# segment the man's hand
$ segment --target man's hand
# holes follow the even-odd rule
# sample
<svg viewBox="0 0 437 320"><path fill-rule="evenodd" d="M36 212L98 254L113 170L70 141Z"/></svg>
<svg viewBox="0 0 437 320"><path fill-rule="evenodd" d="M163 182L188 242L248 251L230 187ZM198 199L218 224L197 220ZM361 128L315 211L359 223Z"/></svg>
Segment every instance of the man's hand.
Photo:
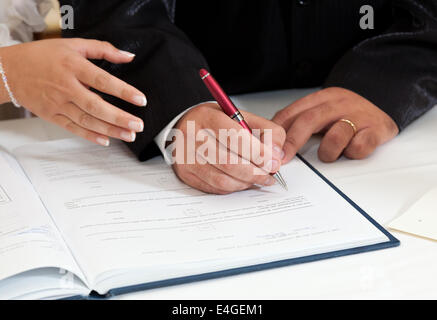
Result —
<svg viewBox="0 0 437 320"><path fill-rule="evenodd" d="M274 184L275 180L267 173L273 173L279 170L283 154L282 149L285 138L285 130L280 126L263 118L247 112L242 112L247 123L254 130L261 129L260 139L253 136L236 122L223 113L218 105L214 103L206 103L193 108L184 115L175 127L183 132L185 138L182 143L175 141L176 147L174 155L183 149L185 161L190 150L189 144L193 145L196 158L195 163L190 164L186 161L173 164L174 171L181 180L190 186L208 193L225 194L249 188L255 184L268 186ZM189 125L193 128L196 135L203 134L204 139L190 142ZM263 129L271 129L271 139L267 139L268 134ZM249 146L251 152L247 153L244 146ZM224 132L228 132L229 136L222 139ZM212 147L205 153L205 145ZM206 137L205 132L209 132Z"/></svg>
<svg viewBox="0 0 437 320"><path fill-rule="evenodd" d="M342 154L351 159L363 159L369 155L380 145L394 138L399 132L398 128L394 121L384 112L365 98L351 91L336 87L331 87L316 92L298 100L275 114L272 121L283 127L287 133L286 140L284 144L285 157L282 163L289 162L314 133L324 133L318 152L319 159L326 162L332 162L338 159ZM352 124L339 120L344 119L351 121L356 126L356 134Z"/></svg>

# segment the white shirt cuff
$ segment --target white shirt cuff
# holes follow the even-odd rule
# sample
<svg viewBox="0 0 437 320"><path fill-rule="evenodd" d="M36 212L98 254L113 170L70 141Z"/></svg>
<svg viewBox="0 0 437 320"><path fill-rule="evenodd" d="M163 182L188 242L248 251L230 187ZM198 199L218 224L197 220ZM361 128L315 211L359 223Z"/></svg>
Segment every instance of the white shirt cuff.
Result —
<svg viewBox="0 0 437 320"><path fill-rule="evenodd" d="M161 131L154 139L154 140L161 152L164 158L167 163L171 163L171 155L167 153L165 148L166 146L167 139L171 130L176 124L183 116L183 115L191 109L205 103L216 103L216 101L207 101L195 105L185 110L178 115L163 129Z"/></svg>

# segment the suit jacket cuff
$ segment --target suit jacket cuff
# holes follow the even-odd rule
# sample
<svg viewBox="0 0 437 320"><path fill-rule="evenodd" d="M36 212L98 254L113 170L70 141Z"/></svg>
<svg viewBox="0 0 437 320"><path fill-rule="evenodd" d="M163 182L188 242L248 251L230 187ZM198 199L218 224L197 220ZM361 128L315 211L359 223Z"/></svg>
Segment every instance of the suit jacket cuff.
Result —
<svg viewBox="0 0 437 320"><path fill-rule="evenodd" d="M433 81L425 82L421 82L420 78L425 79L429 76L432 79L431 69L428 75L421 73L414 72L416 66L411 65L411 61L404 61L405 58L390 57L377 61L373 56L357 55L351 50L336 64L325 82L324 87L341 87L352 91L362 96L374 104L391 117L397 125L400 131L404 129L412 122L434 106L436 102L436 97L426 92L432 92ZM406 57L406 59L411 59L411 57Z"/></svg>

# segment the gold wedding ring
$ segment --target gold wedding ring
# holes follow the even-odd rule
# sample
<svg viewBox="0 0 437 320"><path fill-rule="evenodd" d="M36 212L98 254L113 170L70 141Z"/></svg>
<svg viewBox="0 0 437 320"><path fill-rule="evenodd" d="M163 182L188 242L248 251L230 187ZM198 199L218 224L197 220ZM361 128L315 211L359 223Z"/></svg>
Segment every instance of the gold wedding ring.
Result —
<svg viewBox="0 0 437 320"><path fill-rule="evenodd" d="M354 133L354 137L356 135L357 131L357 129L355 125L352 121L345 119L341 119L338 121L343 122L344 122L348 124L352 127Z"/></svg>

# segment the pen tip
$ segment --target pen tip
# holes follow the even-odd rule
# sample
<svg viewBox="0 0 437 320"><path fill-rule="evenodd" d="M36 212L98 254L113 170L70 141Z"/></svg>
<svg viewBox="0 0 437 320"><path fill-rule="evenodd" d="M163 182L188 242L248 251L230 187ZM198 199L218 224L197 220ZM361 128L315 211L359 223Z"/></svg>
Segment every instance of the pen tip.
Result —
<svg viewBox="0 0 437 320"><path fill-rule="evenodd" d="M281 172L277 172L273 175L274 177L283 188L287 191L288 191L288 187L285 181L280 173Z"/></svg>

